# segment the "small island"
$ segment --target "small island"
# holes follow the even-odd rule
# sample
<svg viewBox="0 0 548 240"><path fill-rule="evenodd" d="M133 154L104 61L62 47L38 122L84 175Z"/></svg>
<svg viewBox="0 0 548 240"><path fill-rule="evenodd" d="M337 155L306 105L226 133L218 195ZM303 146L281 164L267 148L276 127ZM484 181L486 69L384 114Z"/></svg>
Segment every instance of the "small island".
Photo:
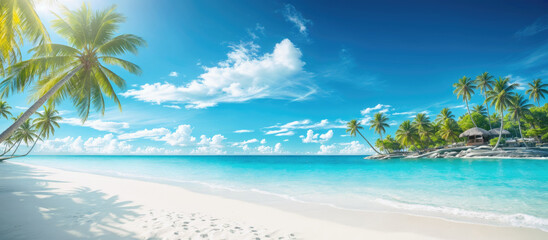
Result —
<svg viewBox="0 0 548 240"><path fill-rule="evenodd" d="M372 119L368 121L353 120L347 123L347 128L346 132L353 136L357 133L365 140L376 154L366 157L366 159L419 158L548 158L548 144L543 142L548 140L548 103L541 107L540 102L548 92L548 84L542 83L541 78L527 84L528 88L525 92L528 98L514 91L521 85L510 81L508 77L496 79L486 71L474 79L464 76L453 85L455 95L464 101L467 112L457 119L449 108L443 108L432 122L425 112L416 114L413 120L407 120L401 123L395 133L395 139L388 135L382 138L388 127L389 117L382 112L376 113ZM374 147L360 131L363 125L367 125L379 135ZM483 104L473 106L470 111L469 101L478 89L483 99ZM492 114L488 113L490 107L494 107L496 111ZM538 106L529 103L529 99L533 100Z"/></svg>

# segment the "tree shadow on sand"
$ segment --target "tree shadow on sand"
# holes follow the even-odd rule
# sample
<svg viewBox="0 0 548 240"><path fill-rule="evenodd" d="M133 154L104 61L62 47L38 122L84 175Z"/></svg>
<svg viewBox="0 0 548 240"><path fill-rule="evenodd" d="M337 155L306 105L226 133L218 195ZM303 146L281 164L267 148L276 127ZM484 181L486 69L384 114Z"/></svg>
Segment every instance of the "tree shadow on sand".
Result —
<svg viewBox="0 0 548 240"><path fill-rule="evenodd" d="M129 232L123 229L117 228L113 225L135 220L139 215L136 211L141 207L128 201L120 201L117 196L109 196L105 193L87 188L81 188L62 193L57 189L50 187L52 183L60 182L42 179L45 175L34 169L24 166L7 163L0 163L0 239L88 239L92 238L101 239L136 239L135 233Z"/></svg>

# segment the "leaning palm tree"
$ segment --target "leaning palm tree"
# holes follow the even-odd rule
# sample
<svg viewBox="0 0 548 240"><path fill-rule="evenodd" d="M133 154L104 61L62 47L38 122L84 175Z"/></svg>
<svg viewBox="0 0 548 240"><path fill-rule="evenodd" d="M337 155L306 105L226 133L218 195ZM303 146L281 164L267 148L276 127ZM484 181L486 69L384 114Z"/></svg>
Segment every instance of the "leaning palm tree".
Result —
<svg viewBox="0 0 548 240"><path fill-rule="evenodd" d="M418 138L418 136L416 128L412 125L410 120L406 120L400 125L396 132L396 139L401 145L406 147L413 146L416 148L415 144Z"/></svg>
<svg viewBox="0 0 548 240"><path fill-rule="evenodd" d="M432 127L429 117L425 114L424 113L420 113L415 116L415 117L412 123L412 125L416 128L417 132L422 146L422 139L428 140L428 144L432 142L430 136L430 130Z"/></svg>
<svg viewBox="0 0 548 240"><path fill-rule="evenodd" d="M0 142L4 141L9 136L47 101L51 104L56 104L69 97L78 111L82 121L86 120L92 108L104 114L105 106L104 95L112 99L121 110L121 106L112 84L125 89L125 80L104 65L106 64L119 66L133 74L140 74L141 70L137 65L117 57L128 52L136 54L139 46L145 45L145 41L141 38L131 34L125 34L114 37L120 23L126 19L114 11L115 7L94 13L84 4L79 10L71 11L66 9L64 14L65 18L58 17L53 23L53 28L68 41L69 45L57 44L43 44L33 49L34 55L32 59L18 63L11 67L12 74L0 83L0 90L3 96L7 96L10 92L26 90L30 85L34 85L34 94L32 99L37 101L22 115L23 116L0 135ZM34 84L34 78L41 79Z"/></svg>
<svg viewBox="0 0 548 240"><path fill-rule="evenodd" d="M504 126L504 112L511 103L510 102L514 94L514 90L520 85L516 83L509 84L510 78L504 78L500 77L496 81L494 86L492 90L487 91L487 97L485 101L491 104L491 106L495 106L495 109L500 112L500 127L499 136L496 144L493 149L493 150L497 149L501 139Z"/></svg>
<svg viewBox="0 0 548 240"><path fill-rule="evenodd" d="M438 123L442 123L449 119L453 119L455 117L452 112L449 108L443 108L437 116L435 120Z"/></svg>
<svg viewBox="0 0 548 240"><path fill-rule="evenodd" d="M352 120L347 123L347 127L346 132L348 133L349 131L351 137L352 136L356 136L356 133L358 133L368 144L377 154L380 154L371 144L361 133L359 130L364 128L361 125L356 119Z"/></svg>
<svg viewBox="0 0 548 240"><path fill-rule="evenodd" d="M486 109L483 104L481 105L477 105L473 106L473 108L472 112L478 113L479 114L483 116L488 116L488 111L487 113ZM490 123L489 125L491 125Z"/></svg>
<svg viewBox="0 0 548 240"><path fill-rule="evenodd" d="M529 99L533 98L533 101L537 103L538 107L540 107L540 98L544 99L545 95L543 94L548 94L548 90L545 88L548 88L548 84L543 84L540 78L537 79L532 82L534 83L528 83L529 87L529 89L527 89L525 93L529 95Z"/></svg>
<svg viewBox="0 0 548 240"><path fill-rule="evenodd" d="M508 112L513 120L517 121L520 134L521 138L523 138L523 136L521 128L520 119L525 117L526 114L530 113L529 107L530 108L534 106L534 105L527 103L527 99L526 99L520 94L516 94L511 98L510 103L508 107Z"/></svg>
<svg viewBox="0 0 548 240"><path fill-rule="evenodd" d="M382 134L386 132L386 128L389 127L389 124L387 123L389 119L387 116L382 113L376 113L373 118L369 123L370 123L370 129L374 129L374 131L380 135L381 142L383 139Z"/></svg>
<svg viewBox="0 0 548 240"><path fill-rule="evenodd" d="M471 99L471 97L474 93L474 89L476 88L473 81L468 77L465 76L460 79L457 83L453 84L454 89L455 87L454 94L458 95L457 96L457 99L461 97L462 95L462 98L466 105L468 113L475 127L477 127L477 126L472 117L471 114L468 103Z"/></svg>
<svg viewBox="0 0 548 240"><path fill-rule="evenodd" d="M36 129L39 133L32 146L26 153L20 156L25 156L29 154L34 148L38 141L41 140L46 139L53 135L55 131L55 127L59 128L60 127L58 122L63 118L59 114L59 112L52 107L44 106L44 112L37 112L38 118L34 119L33 123Z"/></svg>
<svg viewBox="0 0 548 240"><path fill-rule="evenodd" d="M8 105L7 102L0 100L0 117L7 119L11 116L11 111L10 113L11 106Z"/></svg>
<svg viewBox="0 0 548 240"><path fill-rule="evenodd" d="M492 87L495 82L493 79L494 77L488 73L486 72L485 72L480 75L476 77L475 82L482 95L483 95L486 100L487 97L486 92L493 89L492 88ZM486 107L486 111L489 122L489 126L491 130L492 129L490 116L488 104L487 105L484 101Z"/></svg>
<svg viewBox="0 0 548 240"><path fill-rule="evenodd" d="M50 39L46 29L34 9L34 5L35 1L31 0L0 0L0 68L3 74L4 66L8 66L18 61L21 57L20 48L25 39L37 44L49 43Z"/></svg>
<svg viewBox="0 0 548 240"><path fill-rule="evenodd" d="M36 129L34 125L32 123L31 119L27 119L19 128L14 134L14 138L18 143L15 149L11 155L12 158L17 151L20 146L21 143L25 143L27 146L35 140L33 139L39 138L38 134L36 134Z"/></svg>

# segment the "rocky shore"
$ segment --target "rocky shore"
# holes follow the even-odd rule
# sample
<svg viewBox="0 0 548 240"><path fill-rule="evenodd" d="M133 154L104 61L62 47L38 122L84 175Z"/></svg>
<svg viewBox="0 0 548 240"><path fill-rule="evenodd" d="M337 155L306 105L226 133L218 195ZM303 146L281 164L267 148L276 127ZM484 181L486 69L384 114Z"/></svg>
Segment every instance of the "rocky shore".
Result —
<svg viewBox="0 0 548 240"><path fill-rule="evenodd" d="M413 159L414 158L536 158L548 158L548 147L514 147L500 148L493 151L491 147L487 146L467 146L465 147L446 148L422 153L415 153L401 152L388 154L374 155L366 157L366 159L380 159L407 158Z"/></svg>

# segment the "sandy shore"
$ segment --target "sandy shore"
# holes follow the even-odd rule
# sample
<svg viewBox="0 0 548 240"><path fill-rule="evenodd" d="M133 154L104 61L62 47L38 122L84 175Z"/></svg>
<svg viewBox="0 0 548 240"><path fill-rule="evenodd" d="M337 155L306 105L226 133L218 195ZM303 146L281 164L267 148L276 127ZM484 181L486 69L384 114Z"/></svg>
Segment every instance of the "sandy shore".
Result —
<svg viewBox="0 0 548 240"><path fill-rule="evenodd" d="M192 192L180 187L142 181L66 171L17 163L3 162L0 167L0 239L548 239L548 233L535 229L504 227L452 222L440 219L392 213L351 211L296 203L275 207L267 201L263 204L254 203Z"/></svg>

